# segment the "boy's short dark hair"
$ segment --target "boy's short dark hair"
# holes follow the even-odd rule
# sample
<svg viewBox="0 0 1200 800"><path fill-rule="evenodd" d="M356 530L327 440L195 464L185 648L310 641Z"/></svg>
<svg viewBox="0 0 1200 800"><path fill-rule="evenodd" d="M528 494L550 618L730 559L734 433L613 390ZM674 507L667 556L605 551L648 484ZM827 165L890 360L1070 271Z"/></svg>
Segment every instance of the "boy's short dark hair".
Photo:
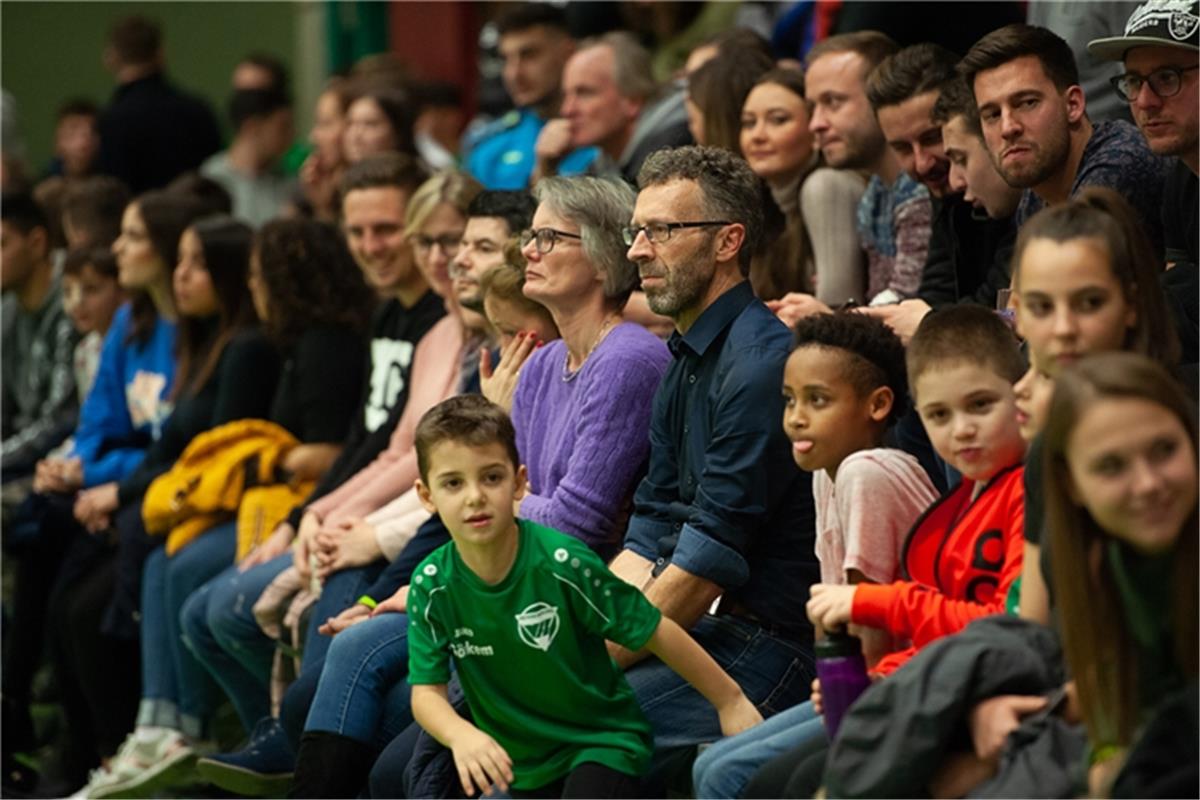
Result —
<svg viewBox="0 0 1200 800"><path fill-rule="evenodd" d="M958 117L962 117L969 131L982 141L983 136L978 110L972 90L961 77L954 77L941 86L938 98L932 110L932 119L936 124L943 125Z"/></svg>
<svg viewBox="0 0 1200 800"><path fill-rule="evenodd" d="M410 195L418 189L429 177L429 173L416 158L404 153L393 152L380 154L365 158L347 168L339 184L339 203L351 191L374 188L393 188L401 190Z"/></svg>
<svg viewBox="0 0 1200 800"><path fill-rule="evenodd" d="M423 481L428 482L430 453L436 444L449 440L476 447L499 443L506 449L515 471L520 463L514 427L507 413L500 407L479 394L465 394L450 398L438 404L425 413L417 425L414 438L420 476Z"/></svg>
<svg viewBox="0 0 1200 800"><path fill-rule="evenodd" d="M248 64L264 71L270 76L269 88L278 90L287 93L290 86L290 78L288 69L281 59L269 53L262 51L252 51L239 60L238 64Z"/></svg>
<svg viewBox="0 0 1200 800"><path fill-rule="evenodd" d="M1010 383L1016 383L1027 369L1020 352L1017 338L1009 326L993 311L981 306L962 304L951 306L931 312L923 319L908 346L906 358L909 384L915 389L918 378L931 369L961 362L981 363Z"/></svg>
<svg viewBox="0 0 1200 800"><path fill-rule="evenodd" d="M74 229L85 232L90 244L97 247L108 247L119 235L122 217L125 208L132 199L132 194L126 185L118 179L110 176L92 176L70 185L64 195L62 209L64 223L68 220Z"/></svg>
<svg viewBox="0 0 1200 800"><path fill-rule="evenodd" d="M935 43L923 43L904 48L885 59L869 74L866 84L866 91L869 102L876 111L883 107L897 105L917 96L937 89L954 75L957 55Z"/></svg>
<svg viewBox="0 0 1200 800"><path fill-rule="evenodd" d="M56 121L61 121L65 118L71 116L86 116L95 118L99 116L99 108L95 102L88 98L82 97L77 97L65 101L59 108L56 115Z"/></svg>
<svg viewBox="0 0 1200 800"><path fill-rule="evenodd" d="M845 377L863 398L878 388L886 386L891 390L894 398L892 408L885 422L889 426L895 423L905 412L908 400L908 383L904 366L905 350L900 338L881 321L865 314L849 312L840 312L832 314L819 314L803 318L795 325L794 348L816 346L840 350L845 354L843 369Z"/></svg>
<svg viewBox="0 0 1200 800"><path fill-rule="evenodd" d="M247 121L254 118L265 118L282 109L292 108L291 98L285 90L276 88L262 88L260 89L238 89L233 91L229 99L228 112L231 123L236 132Z"/></svg>
<svg viewBox="0 0 1200 800"><path fill-rule="evenodd" d="M479 193L470 203L467 209L467 217L489 217L503 219L509 227L509 234L514 236L530 226L537 204L532 194L525 190L506 191L502 190L486 190Z"/></svg>
<svg viewBox="0 0 1200 800"><path fill-rule="evenodd" d="M569 35L569 27L565 12L560 8L549 3L537 2L527 2L511 8L496 19L495 24L498 35L503 36L513 32L524 31L537 26L544 26Z"/></svg>
<svg viewBox="0 0 1200 800"><path fill-rule="evenodd" d="M23 234L28 234L36 228L41 228L49 232L48 222L44 211L30 192L18 191L20 192L4 192L0 202L0 220L14 227Z"/></svg>
<svg viewBox="0 0 1200 800"><path fill-rule="evenodd" d="M1018 23L1005 26L987 34L977 41L959 63L957 70L973 93L976 75L981 71L997 68L1020 57L1031 55L1037 57L1045 74L1060 92L1079 83L1078 67L1069 45L1063 38L1045 28Z"/></svg>
<svg viewBox="0 0 1200 800"><path fill-rule="evenodd" d="M85 267L90 266L100 276L114 280L118 278L118 272L115 257L109 248L97 247L93 248L79 248L68 252L63 263L63 276L77 277L81 275Z"/></svg>

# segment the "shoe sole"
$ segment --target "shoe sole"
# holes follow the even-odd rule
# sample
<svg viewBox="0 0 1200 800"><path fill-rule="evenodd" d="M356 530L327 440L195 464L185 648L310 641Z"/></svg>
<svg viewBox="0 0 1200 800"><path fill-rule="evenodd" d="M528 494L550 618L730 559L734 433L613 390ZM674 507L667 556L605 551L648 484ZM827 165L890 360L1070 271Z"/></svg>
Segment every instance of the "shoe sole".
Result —
<svg viewBox="0 0 1200 800"><path fill-rule="evenodd" d="M195 765L196 757L195 752L184 752L174 759L168 758L148 769L135 778L101 787L87 796L92 800L135 800L154 796L158 789L182 783L182 778L190 774Z"/></svg>
<svg viewBox="0 0 1200 800"><path fill-rule="evenodd" d="M261 773L208 758L201 758L196 763L196 770L200 778L214 785L237 794L256 797L285 797L292 783L293 773Z"/></svg>

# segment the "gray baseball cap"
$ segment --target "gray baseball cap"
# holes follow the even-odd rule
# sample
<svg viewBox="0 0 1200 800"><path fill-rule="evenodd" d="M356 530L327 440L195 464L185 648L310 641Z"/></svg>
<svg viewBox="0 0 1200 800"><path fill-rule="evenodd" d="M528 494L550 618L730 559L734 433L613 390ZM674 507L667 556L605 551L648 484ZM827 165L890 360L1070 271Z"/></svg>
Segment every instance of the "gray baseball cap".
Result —
<svg viewBox="0 0 1200 800"><path fill-rule="evenodd" d="M1103 60L1122 60L1129 49L1141 46L1163 46L1200 51L1200 0L1149 0L1136 8L1127 21L1123 36L1103 38L1091 41L1087 47L1089 54Z"/></svg>

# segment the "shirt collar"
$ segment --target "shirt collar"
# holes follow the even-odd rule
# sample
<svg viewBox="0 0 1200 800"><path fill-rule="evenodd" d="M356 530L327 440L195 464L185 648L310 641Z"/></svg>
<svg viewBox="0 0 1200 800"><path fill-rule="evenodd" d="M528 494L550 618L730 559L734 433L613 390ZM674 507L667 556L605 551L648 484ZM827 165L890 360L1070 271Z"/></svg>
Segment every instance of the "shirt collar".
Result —
<svg viewBox="0 0 1200 800"><path fill-rule="evenodd" d="M685 347L697 355L702 356L713 342L741 313L755 298L749 280L743 280L720 296L702 312L686 334L674 333L668 343L672 353L677 356L681 354L681 348Z"/></svg>

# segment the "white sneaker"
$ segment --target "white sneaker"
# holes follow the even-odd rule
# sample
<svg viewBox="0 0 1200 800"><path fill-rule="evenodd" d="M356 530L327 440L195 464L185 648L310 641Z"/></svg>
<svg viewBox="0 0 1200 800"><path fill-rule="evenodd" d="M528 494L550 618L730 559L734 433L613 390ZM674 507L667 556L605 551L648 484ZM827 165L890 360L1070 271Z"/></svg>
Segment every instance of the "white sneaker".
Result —
<svg viewBox="0 0 1200 800"><path fill-rule="evenodd" d="M189 741L182 733L164 728L163 731L149 736L132 734L128 737L106 770L96 772L81 796L94 800L136 794L169 771L195 758L196 754Z"/></svg>

